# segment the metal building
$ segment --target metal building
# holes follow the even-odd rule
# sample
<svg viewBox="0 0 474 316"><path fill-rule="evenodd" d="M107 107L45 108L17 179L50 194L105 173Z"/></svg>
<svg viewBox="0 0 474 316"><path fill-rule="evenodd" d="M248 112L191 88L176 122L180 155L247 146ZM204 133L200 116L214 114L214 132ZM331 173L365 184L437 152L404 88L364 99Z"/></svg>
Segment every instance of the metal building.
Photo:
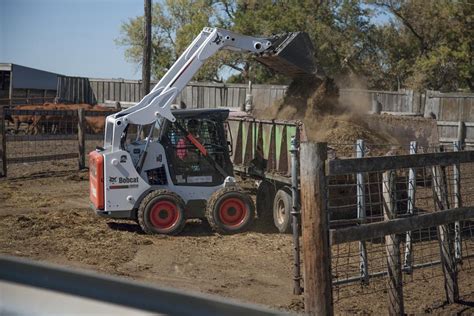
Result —
<svg viewBox="0 0 474 316"><path fill-rule="evenodd" d="M58 76L59 74L32 68L10 63L0 63L0 105L9 105L33 103L42 103L52 101L56 95Z"/></svg>

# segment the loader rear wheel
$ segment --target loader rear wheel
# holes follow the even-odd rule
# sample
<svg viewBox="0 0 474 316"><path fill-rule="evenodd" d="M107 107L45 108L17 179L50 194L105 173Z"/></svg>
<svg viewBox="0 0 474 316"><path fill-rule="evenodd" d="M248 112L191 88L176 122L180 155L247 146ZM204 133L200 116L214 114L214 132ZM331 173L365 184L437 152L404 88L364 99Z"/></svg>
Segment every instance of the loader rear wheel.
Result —
<svg viewBox="0 0 474 316"><path fill-rule="evenodd" d="M145 233L152 234L160 234L175 235L182 231L184 227L186 219L184 211L184 201L176 194L168 190L156 190L148 194L141 203L138 212L138 221L140 226Z"/></svg>
<svg viewBox="0 0 474 316"><path fill-rule="evenodd" d="M209 201L206 210L206 217L212 229L217 232L223 234L231 234L245 231L251 224L255 216L255 207L253 202L249 195L236 188L223 188L215 192L214 192Z"/></svg>
<svg viewBox="0 0 474 316"><path fill-rule="evenodd" d="M289 188L285 188L279 189L276 194L274 199L273 208L273 213L274 223L276 227L280 233L287 233L291 232L291 219L292 199Z"/></svg>

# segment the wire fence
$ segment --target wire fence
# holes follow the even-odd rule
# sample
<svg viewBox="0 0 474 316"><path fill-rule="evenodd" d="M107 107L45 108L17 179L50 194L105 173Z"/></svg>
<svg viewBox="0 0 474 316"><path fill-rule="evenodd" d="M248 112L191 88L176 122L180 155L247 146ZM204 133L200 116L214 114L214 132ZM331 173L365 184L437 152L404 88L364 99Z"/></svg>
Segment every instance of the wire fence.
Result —
<svg viewBox="0 0 474 316"><path fill-rule="evenodd" d="M428 283L442 288L443 281L447 278L444 266L446 259L441 251L443 242L448 241L453 258L455 274L469 277L474 264L474 222L470 220L452 222L446 225L428 227L391 235L364 240L333 244L331 248L331 267L334 304L341 307L355 295L379 305L381 295L385 296L394 288L390 267L391 260L400 260L403 287L411 289L400 296L409 299L417 297L410 292L415 287ZM380 169L374 172L353 172L327 176L327 202L331 228L336 230L356 225L363 226L372 223L407 218L474 205L474 161L435 164L431 161L427 161L426 166L413 168ZM453 152L462 151L462 144L456 141L450 146L419 146L413 141L409 146L375 145L367 145L360 139L356 144L338 145L329 146L329 157L336 160L342 157L357 158L399 155L414 155L423 159L421 153ZM398 254L395 259L389 255L388 249L392 243L388 237L397 239L393 251Z"/></svg>
<svg viewBox="0 0 474 316"><path fill-rule="evenodd" d="M70 170L78 169L78 159L81 155L81 149L86 154L102 144L106 116L115 113L109 109L97 108L86 105L82 105L73 110L57 109L52 109L44 105L38 105L31 109L3 109L3 113L0 117L1 130L0 137L0 143L3 149L0 156L2 170L0 174L12 176L24 176L30 174ZM84 149L79 144L79 134L83 134L85 141ZM79 111L83 111L84 121L79 122Z"/></svg>

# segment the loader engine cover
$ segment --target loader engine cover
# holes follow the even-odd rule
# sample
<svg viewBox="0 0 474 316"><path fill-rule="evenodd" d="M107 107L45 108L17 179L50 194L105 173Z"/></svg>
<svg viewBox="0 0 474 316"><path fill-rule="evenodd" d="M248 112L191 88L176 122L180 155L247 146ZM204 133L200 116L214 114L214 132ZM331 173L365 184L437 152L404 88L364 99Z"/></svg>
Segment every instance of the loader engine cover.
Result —
<svg viewBox="0 0 474 316"><path fill-rule="evenodd" d="M96 209L100 210L104 210L104 159L103 155L96 151L94 151L89 154L89 182L90 196L90 200Z"/></svg>

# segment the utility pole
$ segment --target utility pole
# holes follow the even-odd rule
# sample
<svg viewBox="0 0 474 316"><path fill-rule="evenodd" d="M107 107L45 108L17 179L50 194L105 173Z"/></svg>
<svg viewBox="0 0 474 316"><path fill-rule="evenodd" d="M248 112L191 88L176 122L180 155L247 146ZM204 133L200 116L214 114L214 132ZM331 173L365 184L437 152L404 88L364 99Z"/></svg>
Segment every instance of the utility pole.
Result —
<svg viewBox="0 0 474 316"><path fill-rule="evenodd" d="M152 17L151 13L152 7L152 0L144 0L144 31L143 51L142 74L142 97L146 95L150 92L151 63L151 33Z"/></svg>

